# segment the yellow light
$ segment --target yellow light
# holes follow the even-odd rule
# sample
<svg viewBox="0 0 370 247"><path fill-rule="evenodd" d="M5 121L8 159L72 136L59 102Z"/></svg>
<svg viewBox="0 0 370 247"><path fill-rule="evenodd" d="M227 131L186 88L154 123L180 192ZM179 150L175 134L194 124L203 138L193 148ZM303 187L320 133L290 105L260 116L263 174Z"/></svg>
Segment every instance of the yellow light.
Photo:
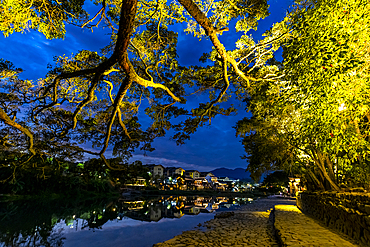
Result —
<svg viewBox="0 0 370 247"><path fill-rule="evenodd" d="M346 109L345 104L346 103L343 103L339 106L338 111L342 111Z"/></svg>

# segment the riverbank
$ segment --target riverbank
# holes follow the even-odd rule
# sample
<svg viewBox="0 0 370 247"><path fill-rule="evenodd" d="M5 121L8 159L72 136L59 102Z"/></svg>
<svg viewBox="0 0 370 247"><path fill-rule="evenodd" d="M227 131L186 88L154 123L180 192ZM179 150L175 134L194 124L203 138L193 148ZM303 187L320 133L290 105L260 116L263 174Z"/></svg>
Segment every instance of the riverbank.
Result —
<svg viewBox="0 0 370 247"><path fill-rule="evenodd" d="M295 206L296 201L277 197L270 197L257 200L249 205L244 205L238 210L217 214L215 218L198 226L195 230L187 231L167 241L153 245L155 247L165 247L174 246L178 247L207 246L271 246L275 247L282 246L322 246L323 243L326 246L356 246L346 240L324 228L321 228L318 223L301 213ZM276 204L276 209L271 213Z"/></svg>

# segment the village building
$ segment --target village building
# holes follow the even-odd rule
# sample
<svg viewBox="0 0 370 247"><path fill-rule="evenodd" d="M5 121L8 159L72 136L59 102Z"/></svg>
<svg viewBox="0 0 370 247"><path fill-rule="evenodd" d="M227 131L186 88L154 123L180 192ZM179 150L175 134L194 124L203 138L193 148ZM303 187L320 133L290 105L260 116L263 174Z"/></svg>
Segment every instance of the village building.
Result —
<svg viewBox="0 0 370 247"><path fill-rule="evenodd" d="M188 177L195 179L195 178L199 178L200 176L200 172L196 170L186 170L184 174L187 178Z"/></svg>
<svg viewBox="0 0 370 247"><path fill-rule="evenodd" d="M151 176L156 177L156 176L160 177L160 178L164 176L165 167L161 166L163 165L147 164L149 165L143 165L148 168Z"/></svg>
<svg viewBox="0 0 370 247"><path fill-rule="evenodd" d="M166 169L165 167L164 173L166 177L176 178L183 175L185 171L185 170L180 167L167 167Z"/></svg>

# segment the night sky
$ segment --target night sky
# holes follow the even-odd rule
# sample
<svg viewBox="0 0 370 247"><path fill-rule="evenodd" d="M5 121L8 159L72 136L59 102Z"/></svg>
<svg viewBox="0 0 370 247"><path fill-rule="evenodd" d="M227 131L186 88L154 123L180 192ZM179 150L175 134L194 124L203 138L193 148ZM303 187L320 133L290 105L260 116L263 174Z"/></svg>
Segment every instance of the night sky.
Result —
<svg viewBox="0 0 370 247"><path fill-rule="evenodd" d="M140 160L145 164L150 163L161 164L165 166L174 166L201 171L209 171L219 167L234 168L246 168L247 162L240 158L245 152L240 142L241 138L236 138L234 127L237 121L249 115L241 106L237 116L218 116L213 120L211 126L200 128L183 146L177 146L175 142L171 140L169 135L155 140L153 146L156 150L144 156L143 152L135 152L131 161ZM109 43L110 39L108 33L108 29L104 30L94 29L93 34L88 30L83 30L74 26L68 26L65 40L47 40L43 34L33 31L23 34L15 33L6 38L0 35L0 58L11 61L17 67L23 69L22 79L35 79L44 77L47 72L47 63L53 64L53 56L76 54L80 50L89 50L98 51ZM184 33L179 33L177 46L180 65L192 65L199 64L199 57L205 52L211 51L211 43L208 39L200 40ZM292 4L293 0L269 0L269 6L270 16L259 22L258 30L252 33L253 38L260 38L262 33L270 28L273 23L281 21L285 16L288 6ZM224 33L220 39L227 49L233 49L235 41L239 35L230 27L230 31ZM91 1L85 1L89 3L89 12L95 14L99 7L91 6ZM148 118L144 113L139 113L139 117L144 125ZM199 100L195 95L194 101L197 105ZM277 59L282 55L277 54Z"/></svg>

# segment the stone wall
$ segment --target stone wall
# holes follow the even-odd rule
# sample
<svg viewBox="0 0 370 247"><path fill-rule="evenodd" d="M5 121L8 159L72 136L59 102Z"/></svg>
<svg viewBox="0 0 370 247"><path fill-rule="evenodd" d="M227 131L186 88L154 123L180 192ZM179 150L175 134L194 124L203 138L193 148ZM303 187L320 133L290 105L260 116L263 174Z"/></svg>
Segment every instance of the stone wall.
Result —
<svg viewBox="0 0 370 247"><path fill-rule="evenodd" d="M302 192L297 199L297 206L302 212L322 222L327 226L331 228L334 228L352 238L362 246L370 246L370 193L352 193L346 192L342 193L332 192Z"/></svg>

